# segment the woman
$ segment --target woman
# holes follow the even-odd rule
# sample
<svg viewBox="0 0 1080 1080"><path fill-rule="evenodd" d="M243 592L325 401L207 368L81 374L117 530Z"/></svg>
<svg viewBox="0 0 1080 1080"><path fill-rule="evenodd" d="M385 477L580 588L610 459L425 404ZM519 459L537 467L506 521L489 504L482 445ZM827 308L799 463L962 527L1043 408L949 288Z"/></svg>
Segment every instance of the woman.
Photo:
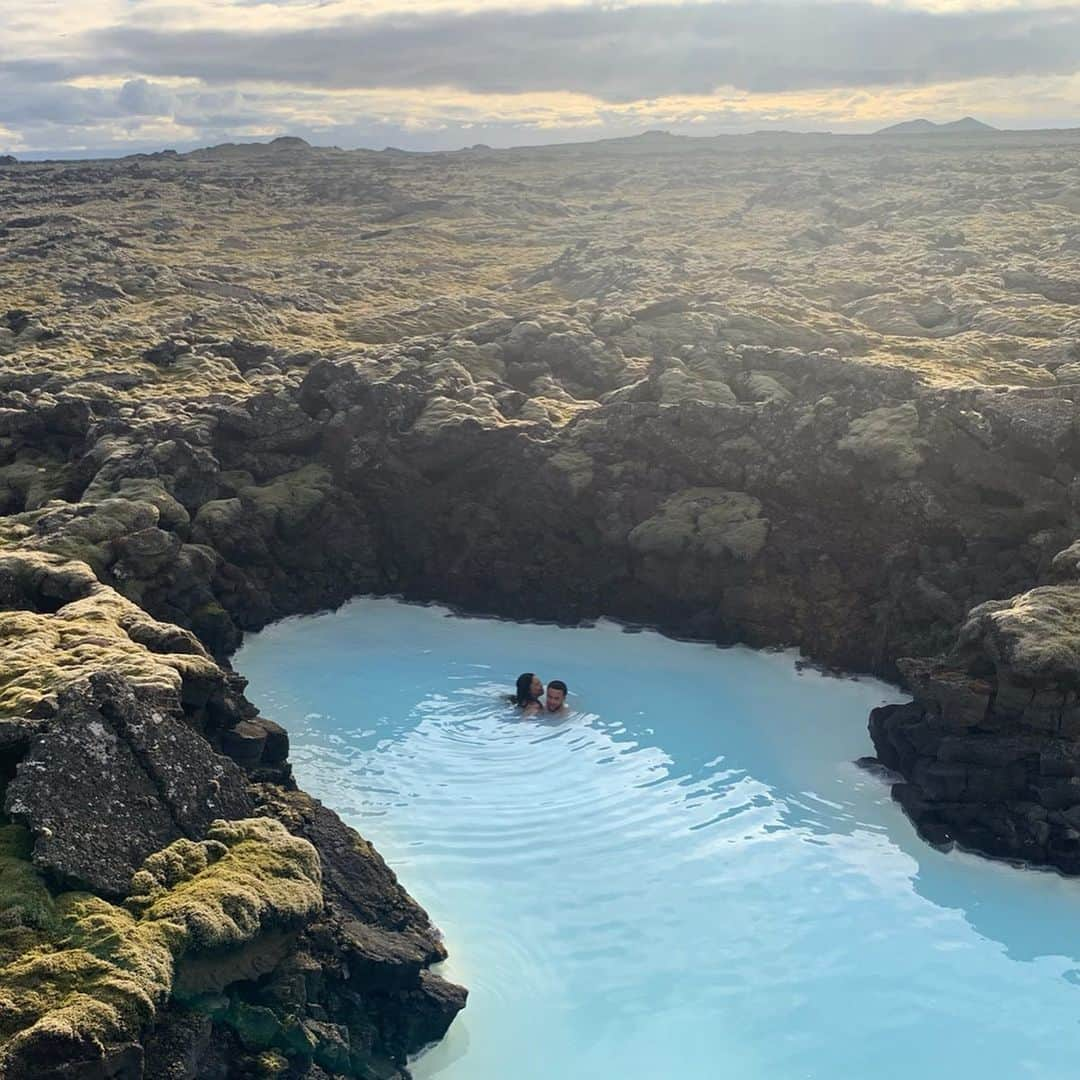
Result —
<svg viewBox="0 0 1080 1080"><path fill-rule="evenodd" d="M542 709L540 698L544 691L543 683L535 673L523 673L517 678L515 694L511 696L511 702L523 711L523 715L537 715Z"/></svg>

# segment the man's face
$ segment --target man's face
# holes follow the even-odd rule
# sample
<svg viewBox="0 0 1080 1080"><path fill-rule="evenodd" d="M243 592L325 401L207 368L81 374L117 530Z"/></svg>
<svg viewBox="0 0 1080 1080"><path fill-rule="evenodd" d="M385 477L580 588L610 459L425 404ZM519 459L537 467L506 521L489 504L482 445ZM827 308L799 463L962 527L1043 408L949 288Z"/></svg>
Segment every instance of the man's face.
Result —
<svg viewBox="0 0 1080 1080"><path fill-rule="evenodd" d="M565 700L565 693L562 689L548 687L545 701L547 710L551 712L555 712L562 708Z"/></svg>

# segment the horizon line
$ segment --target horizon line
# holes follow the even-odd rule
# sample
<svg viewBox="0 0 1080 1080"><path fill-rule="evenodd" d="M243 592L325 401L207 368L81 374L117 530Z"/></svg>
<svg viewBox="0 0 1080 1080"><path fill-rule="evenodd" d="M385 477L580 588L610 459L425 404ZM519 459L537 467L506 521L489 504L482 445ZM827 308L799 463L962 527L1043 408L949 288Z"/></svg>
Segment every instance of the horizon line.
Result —
<svg viewBox="0 0 1080 1080"><path fill-rule="evenodd" d="M0 147L0 157L14 157L18 163L43 163L73 161L120 160L130 157L176 156L184 157L194 153L226 147L247 146L269 146L278 141L298 141L304 143L306 149L347 153L382 153L391 152L414 155L432 155L458 153L474 150L496 153L584 146L661 136L673 139L704 142L725 139L745 139L764 136L785 137L811 137L845 139L890 138L990 138L994 136L1006 136L1080 132L1080 124L1029 128L1000 128L989 125L977 130L893 131L889 129L924 119L920 117L910 121L901 121L873 131L857 132L822 130L796 130L788 128L761 128L743 132L719 132L708 135L686 134L653 127L631 134L589 139L567 139L544 143L527 143L496 147L480 142L452 148L408 149L388 144L380 148L361 146L344 147L310 142L307 138L287 133L272 136L252 137L239 136L219 142L203 144L180 143L173 146L161 145L154 149L88 148L22 150ZM937 127L948 129L951 122L931 122Z"/></svg>

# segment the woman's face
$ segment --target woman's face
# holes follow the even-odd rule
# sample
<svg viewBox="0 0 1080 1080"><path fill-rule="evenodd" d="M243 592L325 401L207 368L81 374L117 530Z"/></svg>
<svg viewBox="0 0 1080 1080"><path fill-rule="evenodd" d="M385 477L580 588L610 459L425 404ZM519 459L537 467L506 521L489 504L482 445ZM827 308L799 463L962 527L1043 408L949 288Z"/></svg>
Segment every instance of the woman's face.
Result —
<svg viewBox="0 0 1080 1080"><path fill-rule="evenodd" d="M543 693L544 687L542 682L538 676L534 675L532 679L530 690L533 697L538 699Z"/></svg>

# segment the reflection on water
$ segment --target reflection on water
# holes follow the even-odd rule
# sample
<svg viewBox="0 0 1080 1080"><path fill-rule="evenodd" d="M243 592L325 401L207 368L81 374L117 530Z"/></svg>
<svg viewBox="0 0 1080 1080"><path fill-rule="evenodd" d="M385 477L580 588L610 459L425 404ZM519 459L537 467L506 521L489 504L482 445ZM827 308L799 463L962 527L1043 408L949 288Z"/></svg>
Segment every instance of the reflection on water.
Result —
<svg viewBox="0 0 1080 1080"><path fill-rule="evenodd" d="M471 987L470 1003L445 1041L415 1063L417 1080L581 1080L681 1076L748 1080L805 1077L1073 1077L1080 1049L1080 883L958 855L942 855L919 842L880 780L850 764L869 747L864 725L869 708L898 694L884 684L796 673L791 656L672 642L652 633L624 634L611 624L577 630L453 618L442 610L367 599L327 616L285 621L250 639L238 661L262 710L290 727L297 778L373 840L448 936L447 974ZM502 700L519 670L567 680L576 713L565 721L522 721Z"/></svg>

